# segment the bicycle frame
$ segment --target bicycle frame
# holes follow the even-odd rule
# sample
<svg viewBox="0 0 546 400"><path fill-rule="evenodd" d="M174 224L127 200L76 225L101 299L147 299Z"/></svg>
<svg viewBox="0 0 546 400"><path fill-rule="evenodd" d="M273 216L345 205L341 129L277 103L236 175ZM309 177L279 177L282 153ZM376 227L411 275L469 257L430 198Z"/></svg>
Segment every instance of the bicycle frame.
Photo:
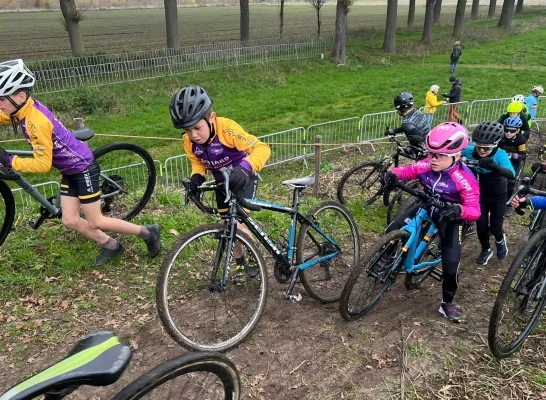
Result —
<svg viewBox="0 0 546 400"><path fill-rule="evenodd" d="M404 261L404 270L409 273L417 271L417 270L426 269L439 264L441 260L441 258L431 261L427 261L414 264L415 260L421 256L432 240L436 237L438 230L427 212L424 208L420 208L416 216L405 226L400 229L410 233L410 237L406 243L404 250L406 254ZM423 223L428 223L428 228L424 237L420 242L418 242L422 229Z"/></svg>

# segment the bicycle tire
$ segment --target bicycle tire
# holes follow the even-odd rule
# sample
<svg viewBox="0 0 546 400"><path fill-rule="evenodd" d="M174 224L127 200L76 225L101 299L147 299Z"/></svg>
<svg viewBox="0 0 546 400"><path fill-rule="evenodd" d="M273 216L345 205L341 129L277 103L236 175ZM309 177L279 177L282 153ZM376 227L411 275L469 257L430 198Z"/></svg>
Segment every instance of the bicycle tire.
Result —
<svg viewBox="0 0 546 400"><path fill-rule="evenodd" d="M419 199L414 197L407 193L401 190L397 191L389 202L386 219L387 219L387 226L393 221L418 203ZM418 179L417 180L409 181L406 185L413 189L417 189L419 185Z"/></svg>
<svg viewBox="0 0 546 400"><path fill-rule="evenodd" d="M351 269L359 260L360 239L355 221L347 209L337 202L333 201L326 201L311 210L307 218L315 223L318 227L322 227L323 233L332 238L341 249L341 254L327 261L304 270L300 272L300 280L305 289L311 297L322 303L331 303L339 300L346 277ZM316 256L320 256L331 247L330 242L320 235L307 223L302 223L300 227L296 242L296 261L298 265L308 261ZM344 220L347 224L347 230L342 230L340 223ZM325 211L335 211L333 215L318 215ZM307 244L305 239L310 239L311 243ZM343 257L346 253L348 257Z"/></svg>
<svg viewBox="0 0 546 400"><path fill-rule="evenodd" d="M150 200L156 184L157 172L154 162L150 154L142 147L136 144L127 142L121 142L104 145L93 152L96 161L101 168L100 185L102 192L101 197L103 214L128 221L140 213ZM114 197L115 202L105 198L110 190L116 190L105 178L106 176L125 187L121 196ZM129 200L134 198L133 205L128 206ZM110 160L116 164L111 165ZM144 190L141 195L142 186ZM144 184L140 181L145 180Z"/></svg>
<svg viewBox="0 0 546 400"><path fill-rule="evenodd" d="M418 288L429 276L435 267L433 266L416 273L412 272L406 274L404 282L405 286L407 290L413 290ZM436 254L433 253L435 248L437 253L440 247L439 238L437 234L433 240L429 242L429 244L418 259L414 262L417 264L425 261L428 257L432 256L431 261L441 257L441 254Z"/></svg>
<svg viewBox="0 0 546 400"><path fill-rule="evenodd" d="M349 276L343 290L339 304L339 312L344 319L349 321L359 319L371 310L378 302L382 296L393 284L404 260L400 260L394 272L392 268L392 261L388 260L378 267L380 269L373 272L377 275L377 279L367 272L375 267L386 254L389 258L393 258L387 252L390 248L395 250L400 244L400 252L410 236L409 232L398 230L390 232L380 239L354 267ZM368 277L375 279L373 296L368 300L364 306L355 310L350 306L351 297L359 278L365 271ZM394 258L399 257L399 254L394 254Z"/></svg>
<svg viewBox="0 0 546 400"><path fill-rule="evenodd" d="M0 180L0 245L2 245L11 231L13 224L16 210L15 207L15 203L13 195L8 185L4 182Z"/></svg>
<svg viewBox="0 0 546 400"><path fill-rule="evenodd" d="M490 350L497 359L505 358L512 354L520 348L539 320L546 303L546 295L543 295L536 303L535 307L521 332L506 346L502 342L500 330L502 326L502 319L506 314L504 308L507 302L507 298L512 291L513 293L512 283L521 281L526 276L530 276L532 280L536 280L536 273L541 274L543 278L546 271L546 252L543 247L546 240L546 229L540 231L530 238L526 245L522 248L512 263L501 285L492 310L488 332L488 342ZM527 261L529 256L538 256L538 259L530 265ZM528 293L522 297L524 303L520 304L518 308L528 304ZM515 332L511 327L508 331ZM542 253L537 255L537 251L542 251ZM518 309L518 314L524 314ZM521 276L517 276L518 272L521 272ZM540 283L537 283L533 286L535 287ZM531 261L536 260L531 257Z"/></svg>
<svg viewBox="0 0 546 400"><path fill-rule="evenodd" d="M240 286L230 283L223 293L209 291L211 270L219 251L220 240L225 228L222 224L207 224L188 232L177 239L163 261L157 280L156 291L156 303L160 319L168 334L179 344L188 349L198 351L225 351L238 345L250 334L257 324L265 308L267 300L268 285L266 264L260 251L250 237L238 229L235 237L246 248L246 258L255 262L259 271L259 278L249 278L250 285ZM224 329L236 329L235 333L220 332L220 336L228 339L211 339L206 342L190 335L212 335L219 329L202 309L195 306L202 298L205 305L211 304L216 300L213 296L221 296L222 304L230 313L232 318L244 304L242 302L236 303L230 296L245 295L244 289L248 293L253 290L248 296L258 303L249 320L242 328L236 328L234 322ZM169 279L176 280L180 273L176 270L178 263L182 263L184 275L169 294ZM188 247L194 242L198 246L202 240L215 246L213 251L206 251L201 248L193 249ZM181 310L188 298L192 303L189 313ZM183 298L175 308L170 307L170 303ZM223 271L223 258L221 258L219 270ZM173 296L175 290L181 292L180 296ZM204 272L200 272L198 268L204 268ZM179 322L176 317L180 315Z"/></svg>
<svg viewBox="0 0 546 400"><path fill-rule="evenodd" d="M383 192L383 186L380 182L379 177L379 173L383 167L382 163L378 161L373 161L371 162L365 162L352 168L343 175L337 187L337 198L340 203L345 205L358 200L360 205L368 205L373 203L380 197ZM367 182L373 176L370 192L375 192L371 195L363 196L362 193L358 193L358 188L353 194L351 185L354 178L358 181L354 185L362 188L363 184ZM360 174L366 174L358 180ZM368 171L367 172L367 168L372 170Z"/></svg>
<svg viewBox="0 0 546 400"><path fill-rule="evenodd" d="M239 400L241 392L241 383L239 374L236 367L233 362L223 355L216 353L190 353L166 362L158 366L141 376L121 390L112 400L134 400L139 399L173 379L184 375L199 372L205 372L212 373L221 380L224 391L222 398L232 400ZM177 395L185 396L186 392L180 392L181 387L177 387ZM171 396L158 398L155 394L153 399L168 399L173 397ZM186 399L190 397L175 397L178 399ZM199 397L191 397L196 400ZM189 389L195 389L193 386Z"/></svg>

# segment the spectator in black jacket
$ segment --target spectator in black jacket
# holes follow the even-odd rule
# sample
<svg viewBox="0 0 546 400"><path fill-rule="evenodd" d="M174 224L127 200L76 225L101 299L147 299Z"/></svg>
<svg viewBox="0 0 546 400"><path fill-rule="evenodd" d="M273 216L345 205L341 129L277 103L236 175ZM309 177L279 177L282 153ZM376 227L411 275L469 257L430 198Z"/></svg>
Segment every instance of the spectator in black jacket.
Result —
<svg viewBox="0 0 546 400"><path fill-rule="evenodd" d="M449 115L449 122L456 122L462 125L464 124L461 116L457 113L456 109L458 105L457 103L461 102L461 97L462 83L459 79L452 75L449 79L450 84L451 83L452 87L449 93L443 93L442 96L447 98L450 104Z"/></svg>
<svg viewBox="0 0 546 400"><path fill-rule="evenodd" d="M450 57L451 61L450 69L450 73L453 74L455 73L457 64L460 56L462 55L462 49L459 41L456 41L452 49L452 52Z"/></svg>

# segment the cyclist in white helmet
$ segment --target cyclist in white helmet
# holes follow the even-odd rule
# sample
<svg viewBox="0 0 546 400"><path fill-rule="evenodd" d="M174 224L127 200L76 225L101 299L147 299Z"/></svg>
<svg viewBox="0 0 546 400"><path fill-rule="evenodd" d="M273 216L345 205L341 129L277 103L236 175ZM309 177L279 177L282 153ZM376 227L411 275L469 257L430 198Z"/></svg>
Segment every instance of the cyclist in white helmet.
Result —
<svg viewBox="0 0 546 400"><path fill-rule="evenodd" d="M525 104L526 104L529 111L532 119L536 119L537 107L538 109L539 96L543 95L544 90L542 86L540 85L536 85L532 87L531 93L525 100Z"/></svg>
<svg viewBox="0 0 546 400"><path fill-rule="evenodd" d="M24 137L32 147L33 157L11 156L0 146L0 165L20 172L43 173L49 172L53 166L62 173L61 190L62 224L97 242L103 248L95 260L95 266L106 264L125 250L122 242L107 235L103 230L136 235L142 238L147 246L149 256L154 257L160 252L160 230L157 224L141 226L119 219L103 216L101 210L99 177L100 169L88 145L78 140L52 113L49 109L29 95L36 81L34 76L21 59L0 63L0 125L11 125L16 135L20 127ZM85 219L80 216L80 209L84 211Z"/></svg>

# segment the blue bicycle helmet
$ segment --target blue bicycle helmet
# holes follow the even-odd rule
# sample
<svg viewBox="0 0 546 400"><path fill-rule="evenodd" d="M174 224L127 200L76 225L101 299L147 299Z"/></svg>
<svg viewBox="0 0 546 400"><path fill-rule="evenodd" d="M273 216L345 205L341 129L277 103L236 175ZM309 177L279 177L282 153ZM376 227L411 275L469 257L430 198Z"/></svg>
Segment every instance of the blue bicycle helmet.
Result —
<svg viewBox="0 0 546 400"><path fill-rule="evenodd" d="M510 128L522 128L520 127L524 124L523 123L520 117L518 116L514 117L510 117L504 120L504 126Z"/></svg>

